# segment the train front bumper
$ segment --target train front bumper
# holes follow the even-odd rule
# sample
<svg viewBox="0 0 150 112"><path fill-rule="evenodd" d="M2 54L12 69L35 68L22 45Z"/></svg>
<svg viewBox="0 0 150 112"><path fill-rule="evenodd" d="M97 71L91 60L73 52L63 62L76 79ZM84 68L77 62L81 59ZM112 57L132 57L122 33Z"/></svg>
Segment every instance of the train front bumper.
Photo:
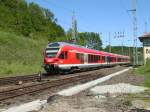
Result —
<svg viewBox="0 0 150 112"><path fill-rule="evenodd" d="M43 64L43 68L48 72L52 72L58 70L59 69L57 65L53 64Z"/></svg>

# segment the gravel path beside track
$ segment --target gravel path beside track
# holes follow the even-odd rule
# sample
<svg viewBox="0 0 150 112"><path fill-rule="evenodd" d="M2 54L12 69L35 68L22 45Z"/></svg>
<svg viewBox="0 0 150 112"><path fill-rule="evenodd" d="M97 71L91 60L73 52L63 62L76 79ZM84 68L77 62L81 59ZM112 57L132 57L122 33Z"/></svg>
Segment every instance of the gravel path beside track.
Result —
<svg viewBox="0 0 150 112"><path fill-rule="evenodd" d="M38 112L147 112L145 111L140 111L140 109L136 109L134 110L130 107L132 107L132 101L129 101L132 99L128 99L129 96L125 94L118 97L110 97L109 94L105 94L106 96L106 98L102 98L101 96L98 97L93 94L88 90L85 91L80 93L74 96L66 97L61 97L54 100L54 101L47 105L45 106L47 107L42 110ZM144 77L143 76L133 75L134 74L130 71L128 72L126 72L116 77L114 77L109 80L105 82L100 84L101 85L108 85L120 83L129 83L135 85L142 85L144 81ZM148 94L145 95L148 96Z"/></svg>

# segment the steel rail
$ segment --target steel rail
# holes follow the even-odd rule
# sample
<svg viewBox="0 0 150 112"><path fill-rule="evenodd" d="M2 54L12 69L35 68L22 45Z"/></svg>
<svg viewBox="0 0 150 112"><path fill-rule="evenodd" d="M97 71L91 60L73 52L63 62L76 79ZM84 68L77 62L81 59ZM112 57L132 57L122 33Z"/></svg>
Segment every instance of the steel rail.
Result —
<svg viewBox="0 0 150 112"><path fill-rule="evenodd" d="M63 77L63 78L51 81L45 82L40 83L26 86L13 89L2 91L0 93L0 101L1 101L12 98L24 95L26 94L35 93L35 92L44 90L55 87L61 86L65 84L72 83L80 81L85 81L91 79L97 79L95 78L102 76L100 77L104 76L100 74L85 74L83 75L78 75L67 77Z"/></svg>
<svg viewBox="0 0 150 112"><path fill-rule="evenodd" d="M38 74L34 74L32 75L18 76L12 77L8 77L0 78L0 86L10 84L14 84L20 82L18 81L23 81L24 82L37 80L39 78Z"/></svg>

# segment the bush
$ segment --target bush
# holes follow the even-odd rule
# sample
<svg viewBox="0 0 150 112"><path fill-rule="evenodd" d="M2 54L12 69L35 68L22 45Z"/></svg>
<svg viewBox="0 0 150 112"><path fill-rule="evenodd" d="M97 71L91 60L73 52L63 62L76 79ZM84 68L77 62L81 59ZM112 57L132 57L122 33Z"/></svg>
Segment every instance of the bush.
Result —
<svg viewBox="0 0 150 112"><path fill-rule="evenodd" d="M148 59L146 64L140 67L135 70L135 73L140 75L144 75L144 85L150 87L150 59Z"/></svg>

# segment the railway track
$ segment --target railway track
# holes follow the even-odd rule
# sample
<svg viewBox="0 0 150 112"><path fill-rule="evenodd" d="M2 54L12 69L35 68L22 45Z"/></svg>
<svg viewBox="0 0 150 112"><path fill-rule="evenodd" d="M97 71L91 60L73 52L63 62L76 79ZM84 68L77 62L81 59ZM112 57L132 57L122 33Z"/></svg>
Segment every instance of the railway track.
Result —
<svg viewBox="0 0 150 112"><path fill-rule="evenodd" d="M57 78L63 74L49 74L38 72L40 73L38 73L31 75L17 76L12 77L8 77L0 78L0 86L8 85L19 84L19 82L25 83L29 82L40 81L42 79L50 79L48 78L52 79L55 78L53 79ZM78 73L85 72L85 70L80 70L81 71L76 71L76 73ZM74 73L67 73L71 75ZM90 71L92 70L87 70L86 71Z"/></svg>
<svg viewBox="0 0 150 112"><path fill-rule="evenodd" d="M12 77L8 77L0 78L0 86L12 84L18 84L20 80L21 81L24 82L35 81L39 80L39 74L35 74L31 75L21 76Z"/></svg>
<svg viewBox="0 0 150 112"><path fill-rule="evenodd" d="M71 76L67 75L69 76L64 76L59 79L54 80L50 81L42 82L35 84L31 84L31 85L19 87L15 88L2 91L0 91L0 101L6 100L12 98L20 96L27 94L29 94L41 91L52 88L61 86L65 84L77 82L82 81L92 80L98 78L98 77L102 77L103 75L99 73L91 74L92 73L87 73L83 75L80 74Z"/></svg>
<svg viewBox="0 0 150 112"><path fill-rule="evenodd" d="M8 77L0 78L0 86L8 85L19 84L19 82L25 83L30 82L38 81L41 79L39 78L46 79L51 79L55 78L53 79L60 77L58 76L62 76L60 74L54 75L56 74L51 75L53 74L49 75L51 74L41 73L40 72L32 75L17 76L13 77ZM88 71L92 71L93 70L94 71L96 69L86 69L88 70L84 70L76 71L76 73L83 73ZM74 73L69 73L69 75L72 75ZM104 69L106 68L102 68L100 69ZM38 76L40 75L43 77Z"/></svg>

